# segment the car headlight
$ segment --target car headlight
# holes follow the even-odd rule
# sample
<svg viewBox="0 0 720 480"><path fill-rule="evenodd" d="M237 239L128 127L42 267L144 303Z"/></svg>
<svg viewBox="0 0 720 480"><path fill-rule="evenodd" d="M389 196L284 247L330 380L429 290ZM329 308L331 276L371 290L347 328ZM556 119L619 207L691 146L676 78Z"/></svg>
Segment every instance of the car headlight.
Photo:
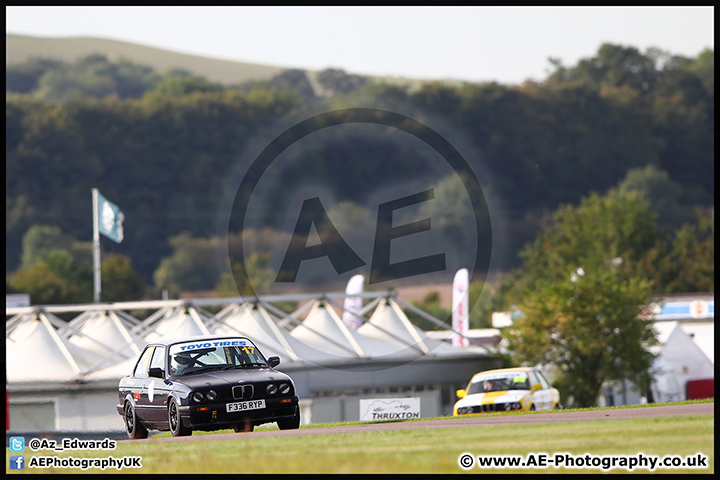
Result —
<svg viewBox="0 0 720 480"><path fill-rule="evenodd" d="M197 391L193 393L192 396L193 401L197 402L198 403L202 402L205 397L205 395L201 392Z"/></svg>
<svg viewBox="0 0 720 480"><path fill-rule="evenodd" d="M282 395L286 395L290 393L291 389L290 385L285 383L284 383L280 385L279 390Z"/></svg>
<svg viewBox="0 0 720 480"><path fill-rule="evenodd" d="M458 414L465 414L470 413L471 409L471 407L459 407L457 410Z"/></svg>
<svg viewBox="0 0 720 480"><path fill-rule="evenodd" d="M211 390L207 392L206 397L208 401L215 401L217 398L217 392L213 390Z"/></svg>
<svg viewBox="0 0 720 480"><path fill-rule="evenodd" d="M277 393L278 389L277 385L273 384L268 384L266 388L266 392L270 395L274 395Z"/></svg>

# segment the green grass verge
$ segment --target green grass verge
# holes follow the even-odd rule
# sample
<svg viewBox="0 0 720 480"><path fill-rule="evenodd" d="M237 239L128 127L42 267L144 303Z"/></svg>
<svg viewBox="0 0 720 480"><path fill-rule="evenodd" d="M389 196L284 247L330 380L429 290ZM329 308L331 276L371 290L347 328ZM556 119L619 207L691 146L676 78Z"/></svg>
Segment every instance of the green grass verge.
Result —
<svg viewBox="0 0 720 480"><path fill-rule="evenodd" d="M705 416L670 417L528 425L503 425L453 429L437 428L292 437L254 437L250 434L224 441L156 443L140 441L120 444L112 451L76 451L60 453L43 451L26 453L26 465L32 456L50 455L59 457L92 458L141 456L142 469L123 469L121 473L442 473L465 473L457 461L464 452L476 457L482 455L519 455L526 459L528 454L546 454L550 457L567 452L574 456L639 455L664 457L669 455L688 456L703 454L709 459L707 468L657 468L654 473L714 473L714 416ZM480 468L476 466L467 471L471 473L601 473L602 469L542 468L512 468L500 469ZM79 469L26 469L25 473L80 473ZM636 468L633 473L650 473L650 469ZM609 473L627 473L626 469L615 469ZM100 469L87 469L86 473L99 473ZM106 469L103 473L117 473L116 469Z"/></svg>
<svg viewBox="0 0 720 480"><path fill-rule="evenodd" d="M710 403L714 403L714 399L710 398L708 399L690 400L678 402L658 403L653 404L631 405L612 407L598 407L567 409L562 409L562 412L577 412L599 410L608 410L651 407L689 404ZM387 423L387 421L356 421L352 422L340 422L320 423L304 425L300 428L315 428L380 423ZM528 411L526 412L500 412L469 415L462 418L479 417L491 417L502 416L525 415L546 414L550 412L546 411ZM443 416L441 417L426 418L403 421L410 422L415 422L431 420L440 420L458 418L451 416ZM273 423L256 427L254 431L273 430L278 430L278 426ZM192 435L202 435L224 433L230 433L234 431L232 429L223 430L208 432L196 431ZM153 435L153 438L171 437L170 432L161 432Z"/></svg>

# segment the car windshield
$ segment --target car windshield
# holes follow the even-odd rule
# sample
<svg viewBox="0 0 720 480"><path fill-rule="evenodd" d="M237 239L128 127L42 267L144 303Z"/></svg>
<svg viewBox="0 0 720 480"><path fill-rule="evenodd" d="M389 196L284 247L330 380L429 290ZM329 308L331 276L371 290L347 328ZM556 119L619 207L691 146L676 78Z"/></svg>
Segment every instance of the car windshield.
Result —
<svg viewBox="0 0 720 480"><path fill-rule="evenodd" d="M510 374L502 375L496 374L474 378L468 389L468 394L513 390L529 390L529 386L528 377L523 374Z"/></svg>
<svg viewBox="0 0 720 480"><path fill-rule="evenodd" d="M169 374L175 376L183 375L205 371L220 370L228 370L238 368L248 368L267 367L268 365L265 359L258 349L250 342L246 340L220 340L222 341L202 342L173 345L170 351Z"/></svg>

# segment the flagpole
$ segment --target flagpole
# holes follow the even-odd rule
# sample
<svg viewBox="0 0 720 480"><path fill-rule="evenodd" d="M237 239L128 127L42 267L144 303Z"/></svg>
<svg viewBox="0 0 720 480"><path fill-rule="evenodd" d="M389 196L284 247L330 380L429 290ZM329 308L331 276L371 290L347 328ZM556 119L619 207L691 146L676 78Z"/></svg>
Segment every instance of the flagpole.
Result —
<svg viewBox="0 0 720 480"><path fill-rule="evenodd" d="M98 208L99 204L98 193L98 189L94 188L92 190L93 218L93 253L94 275L94 303L100 303L101 283L100 247L99 218Z"/></svg>

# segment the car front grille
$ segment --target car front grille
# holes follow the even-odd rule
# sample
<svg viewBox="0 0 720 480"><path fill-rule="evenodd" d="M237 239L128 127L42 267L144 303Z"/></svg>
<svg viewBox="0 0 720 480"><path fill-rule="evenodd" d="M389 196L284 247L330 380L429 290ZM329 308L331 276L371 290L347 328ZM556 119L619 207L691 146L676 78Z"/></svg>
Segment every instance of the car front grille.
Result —
<svg viewBox="0 0 720 480"><path fill-rule="evenodd" d="M253 398L254 392L254 385L236 385L238 386L233 386L232 390L233 398L237 400L248 400Z"/></svg>
<svg viewBox="0 0 720 480"><path fill-rule="evenodd" d="M504 411L504 404L489 404L485 405L480 405L472 407L472 413L492 412L497 411Z"/></svg>
<svg viewBox="0 0 720 480"><path fill-rule="evenodd" d="M499 403L495 404L491 404L462 407L458 409L458 413L463 414L483 413L492 412L502 412L516 410L521 408L519 403Z"/></svg>

